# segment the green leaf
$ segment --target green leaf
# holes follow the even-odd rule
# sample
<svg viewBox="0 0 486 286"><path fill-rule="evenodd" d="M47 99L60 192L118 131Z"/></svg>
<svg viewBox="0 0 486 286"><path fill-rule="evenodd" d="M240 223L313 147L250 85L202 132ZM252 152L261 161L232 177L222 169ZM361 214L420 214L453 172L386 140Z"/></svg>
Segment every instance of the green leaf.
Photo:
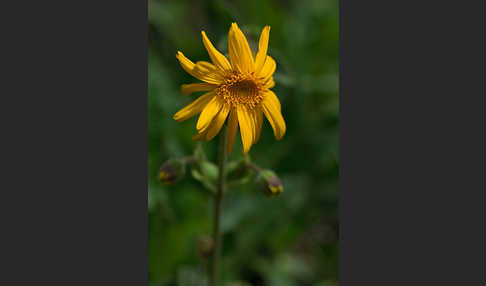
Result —
<svg viewBox="0 0 486 286"><path fill-rule="evenodd" d="M201 171L202 173L206 178L212 182L216 183L218 179L219 175L219 171L217 166L214 164L208 161L202 161L200 165Z"/></svg>
<svg viewBox="0 0 486 286"><path fill-rule="evenodd" d="M197 180L202 183L202 184L205 188L213 193L217 192L216 191L216 188L215 183L210 180L205 176L196 168L192 168L191 173L193 177Z"/></svg>

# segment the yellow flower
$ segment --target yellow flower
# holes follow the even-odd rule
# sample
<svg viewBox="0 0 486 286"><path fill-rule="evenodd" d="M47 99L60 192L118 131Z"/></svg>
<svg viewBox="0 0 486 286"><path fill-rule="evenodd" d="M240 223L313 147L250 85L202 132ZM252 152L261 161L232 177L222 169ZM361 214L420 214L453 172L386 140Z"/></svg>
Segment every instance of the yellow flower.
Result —
<svg viewBox="0 0 486 286"><path fill-rule="evenodd" d="M205 83L182 84L181 91L186 95L200 91L209 91L179 111L172 117L179 122L200 114L197 124L198 134L193 137L194 140L210 140L215 137L228 117L228 135L227 153L231 152L239 125L243 147L243 153L247 153L253 144L259 140L264 114L272 126L274 134L277 140L281 139L286 131L286 125L281 113L281 106L279 100L274 92L270 90L275 84L273 77L276 67L276 61L267 54L270 26L263 27L260 37L258 51L255 58L244 35L236 23L232 23L228 37L228 44L229 60L214 47L203 30L202 33L202 41L213 63L202 61L194 63L187 58L179 50L176 56L184 70Z"/></svg>

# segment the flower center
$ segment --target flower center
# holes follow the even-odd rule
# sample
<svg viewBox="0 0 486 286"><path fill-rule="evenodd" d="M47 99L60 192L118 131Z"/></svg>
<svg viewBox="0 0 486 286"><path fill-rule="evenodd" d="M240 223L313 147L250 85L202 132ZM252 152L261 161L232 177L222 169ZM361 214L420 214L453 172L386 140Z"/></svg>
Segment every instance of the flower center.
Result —
<svg viewBox="0 0 486 286"><path fill-rule="evenodd" d="M245 74L233 73L225 78L224 82L218 87L217 92L227 103L233 106L240 104L245 104L248 108L252 108L259 104L263 97L263 84L260 80L256 78L251 74Z"/></svg>

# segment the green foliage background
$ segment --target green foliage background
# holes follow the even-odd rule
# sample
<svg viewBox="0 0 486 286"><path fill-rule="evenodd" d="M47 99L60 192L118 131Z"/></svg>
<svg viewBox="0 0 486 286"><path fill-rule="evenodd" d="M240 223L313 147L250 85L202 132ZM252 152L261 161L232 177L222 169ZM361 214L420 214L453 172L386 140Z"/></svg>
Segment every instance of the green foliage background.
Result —
<svg viewBox="0 0 486 286"><path fill-rule="evenodd" d="M223 285L267 285L276 286L309 285L328 286L337 285L338 269L338 177L339 98L338 94L339 52L338 0L270 1L221 1L171 1L149 0L149 103L149 186L148 267L149 285L205 285L204 269L206 261L197 255L196 243L199 235L211 235L212 200L208 192L187 171L185 179L174 185L166 186L157 182L157 171L161 164L169 158L191 154L197 144L190 139L196 133L195 124L197 117L182 123L174 122L172 115L196 96L183 96L180 91L180 84L198 82L182 70L174 56L179 49L191 60L210 60L201 41L200 31L204 29L219 51L227 52L227 35L231 22L237 22L249 39L251 46L255 44L264 25L271 25L269 53L277 62L274 90L282 103L282 112L287 124L287 133L281 141L275 141L270 125L265 120L260 141L251 148L250 155L253 161L262 167L272 169L281 177L285 190L276 198L265 197L253 183L233 187L224 199L222 228L224 237L222 269ZM217 138L210 142L204 142L203 147L209 158L216 162ZM234 160L242 157L239 136L229 160Z"/></svg>

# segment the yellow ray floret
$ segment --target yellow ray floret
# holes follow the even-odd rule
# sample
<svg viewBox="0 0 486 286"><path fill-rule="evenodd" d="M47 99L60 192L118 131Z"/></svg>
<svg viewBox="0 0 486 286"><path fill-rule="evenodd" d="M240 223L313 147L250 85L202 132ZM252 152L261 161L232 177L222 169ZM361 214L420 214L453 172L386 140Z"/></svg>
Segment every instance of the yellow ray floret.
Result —
<svg viewBox="0 0 486 286"><path fill-rule="evenodd" d="M246 154L259 139L263 122L263 115L267 118L273 130L274 135L278 141L283 137L286 131L286 125L281 112L281 104L275 93L269 89L275 86L273 76L277 65L275 60L267 54L268 49L270 26L265 26L261 33L255 59L246 38L236 23L232 23L228 36L228 48L229 60L215 48L204 31L201 32L203 44L207 51L212 63L204 61L192 62L179 51L176 56L185 71L203 82L182 85L181 90L184 95L202 91L207 92L179 111L173 116L176 121L183 121L199 114L196 126L198 134L193 137L194 140L212 140L218 133L226 121L227 127L227 153L231 152L237 132L239 127L244 153Z"/></svg>

